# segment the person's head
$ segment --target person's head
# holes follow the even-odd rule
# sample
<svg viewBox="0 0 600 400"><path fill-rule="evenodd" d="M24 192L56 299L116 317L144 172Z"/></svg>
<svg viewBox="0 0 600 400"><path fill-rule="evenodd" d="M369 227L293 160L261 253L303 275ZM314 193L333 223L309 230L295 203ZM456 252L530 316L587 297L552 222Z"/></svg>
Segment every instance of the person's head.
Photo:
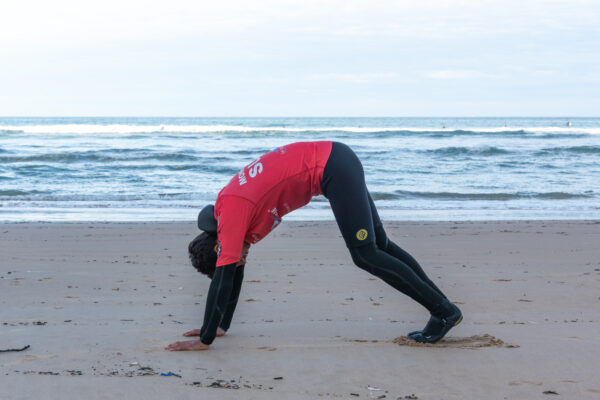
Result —
<svg viewBox="0 0 600 400"><path fill-rule="evenodd" d="M220 244L216 236L205 232L203 232L191 241L188 246L188 252L191 263L199 272L206 275L212 279L215 271L219 248ZM244 241L242 248L239 261L237 264L238 266L246 264L247 258L249 252L250 244Z"/></svg>
<svg viewBox="0 0 600 400"><path fill-rule="evenodd" d="M199 272L206 275L212 279L215 271L217 259L217 252L215 251L217 243L217 239L216 236L203 232L195 238L189 243L188 250L189 257L192 264Z"/></svg>

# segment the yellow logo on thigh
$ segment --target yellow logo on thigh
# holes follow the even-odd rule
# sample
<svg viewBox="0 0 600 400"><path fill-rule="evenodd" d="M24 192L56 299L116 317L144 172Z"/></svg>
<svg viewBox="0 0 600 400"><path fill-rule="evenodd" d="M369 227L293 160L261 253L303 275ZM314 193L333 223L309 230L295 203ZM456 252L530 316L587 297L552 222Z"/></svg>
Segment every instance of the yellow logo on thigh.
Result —
<svg viewBox="0 0 600 400"><path fill-rule="evenodd" d="M367 230L365 229L360 229L356 234L357 239L361 241L365 240L367 238L368 234Z"/></svg>

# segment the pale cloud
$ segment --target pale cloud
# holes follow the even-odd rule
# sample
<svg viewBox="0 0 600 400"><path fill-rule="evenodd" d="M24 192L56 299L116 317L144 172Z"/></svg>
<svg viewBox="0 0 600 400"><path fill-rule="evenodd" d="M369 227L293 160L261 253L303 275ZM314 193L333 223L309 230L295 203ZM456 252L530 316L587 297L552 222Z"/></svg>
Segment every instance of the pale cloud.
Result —
<svg viewBox="0 0 600 400"><path fill-rule="evenodd" d="M397 82L399 78L398 74L394 72L373 72L369 73L325 73L309 75L304 79L308 81L327 82L337 82L357 84L383 83L388 82Z"/></svg>
<svg viewBox="0 0 600 400"><path fill-rule="evenodd" d="M540 0L505 0L501 1L483 0L450 1L442 0L418 1L372 0L255 0L250 2L245 0L177 0L163 1L141 0L106 0L102 1L60 0L22 0L5 2L0 8L0 48L37 44L52 44L57 46L88 41L145 40L194 35L200 36L229 35L243 33L251 35L309 34L324 37L401 37L418 39L429 38L457 38L475 35L534 34L560 30L568 31L585 28L599 32L600 8L597 3L591 0L552 1Z"/></svg>
<svg viewBox="0 0 600 400"><path fill-rule="evenodd" d="M242 1L194 1L186 0L156 1L134 0L108 0L98 1L62 0L51 1L39 0L10 1L0 8L0 46L46 45L62 46L70 44L91 41L142 40L151 38L162 39L187 35L228 34L265 27L265 21L270 17L269 13L257 13L255 8Z"/></svg>
<svg viewBox="0 0 600 400"><path fill-rule="evenodd" d="M442 70L432 71L425 74L427 78L443 80L462 80L485 79L496 79L500 78L500 75L479 71L475 70L461 69L456 69L452 70Z"/></svg>

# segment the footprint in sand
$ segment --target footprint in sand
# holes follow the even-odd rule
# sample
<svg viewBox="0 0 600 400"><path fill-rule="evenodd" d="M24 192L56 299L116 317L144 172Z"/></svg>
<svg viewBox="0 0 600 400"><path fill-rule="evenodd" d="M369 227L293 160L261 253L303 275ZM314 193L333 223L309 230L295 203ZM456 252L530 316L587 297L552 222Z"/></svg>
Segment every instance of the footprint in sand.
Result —
<svg viewBox="0 0 600 400"><path fill-rule="evenodd" d="M398 337L393 340L393 342L401 346L422 347L454 348L465 349L475 349L492 347L505 348L518 348L519 346L506 343L500 339L488 334L481 335L475 335L467 337L451 337L445 338L435 344L425 343L418 343L405 336Z"/></svg>
<svg viewBox="0 0 600 400"><path fill-rule="evenodd" d="M513 381L509 382L509 385L512 386L530 385L539 386L540 386L544 383L540 382L524 380L520 380L522 381Z"/></svg>

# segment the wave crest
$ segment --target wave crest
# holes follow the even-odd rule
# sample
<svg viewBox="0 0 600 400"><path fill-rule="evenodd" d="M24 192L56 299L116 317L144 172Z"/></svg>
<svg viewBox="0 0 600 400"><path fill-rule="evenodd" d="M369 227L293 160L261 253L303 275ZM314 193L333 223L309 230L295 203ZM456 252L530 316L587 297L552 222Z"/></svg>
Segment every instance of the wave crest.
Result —
<svg viewBox="0 0 600 400"><path fill-rule="evenodd" d="M506 192L482 193L446 192L431 192L409 191L397 190L392 193L386 192L371 192L374 200L420 199L439 200L444 200L448 201L457 200L466 201L464 200L477 201L505 201L527 199L560 200L591 198L593 194L588 194L560 192L547 192L543 193L527 192L505 193Z"/></svg>
<svg viewBox="0 0 600 400"><path fill-rule="evenodd" d="M600 134L600 128L594 127L538 127L534 126L502 127L422 127L400 126L306 126L290 127L283 124L268 124L264 126L230 125L222 124L200 125L156 124L152 125L130 124L50 124L46 125L26 125L0 126L0 133L11 134L117 134L125 135L140 134L170 133L187 134L210 133L242 133L249 134L258 133L262 135L269 134L296 133L347 133L404 134L430 134L444 136L452 136L486 134L491 135L552 134L580 134L593 135Z"/></svg>
<svg viewBox="0 0 600 400"><path fill-rule="evenodd" d="M491 156L500 155L510 154L511 152L507 150L501 148L490 146L485 146L481 147L474 148L464 147L444 147L436 149L426 150L424 152L429 154L438 155L448 156L469 155Z"/></svg>

